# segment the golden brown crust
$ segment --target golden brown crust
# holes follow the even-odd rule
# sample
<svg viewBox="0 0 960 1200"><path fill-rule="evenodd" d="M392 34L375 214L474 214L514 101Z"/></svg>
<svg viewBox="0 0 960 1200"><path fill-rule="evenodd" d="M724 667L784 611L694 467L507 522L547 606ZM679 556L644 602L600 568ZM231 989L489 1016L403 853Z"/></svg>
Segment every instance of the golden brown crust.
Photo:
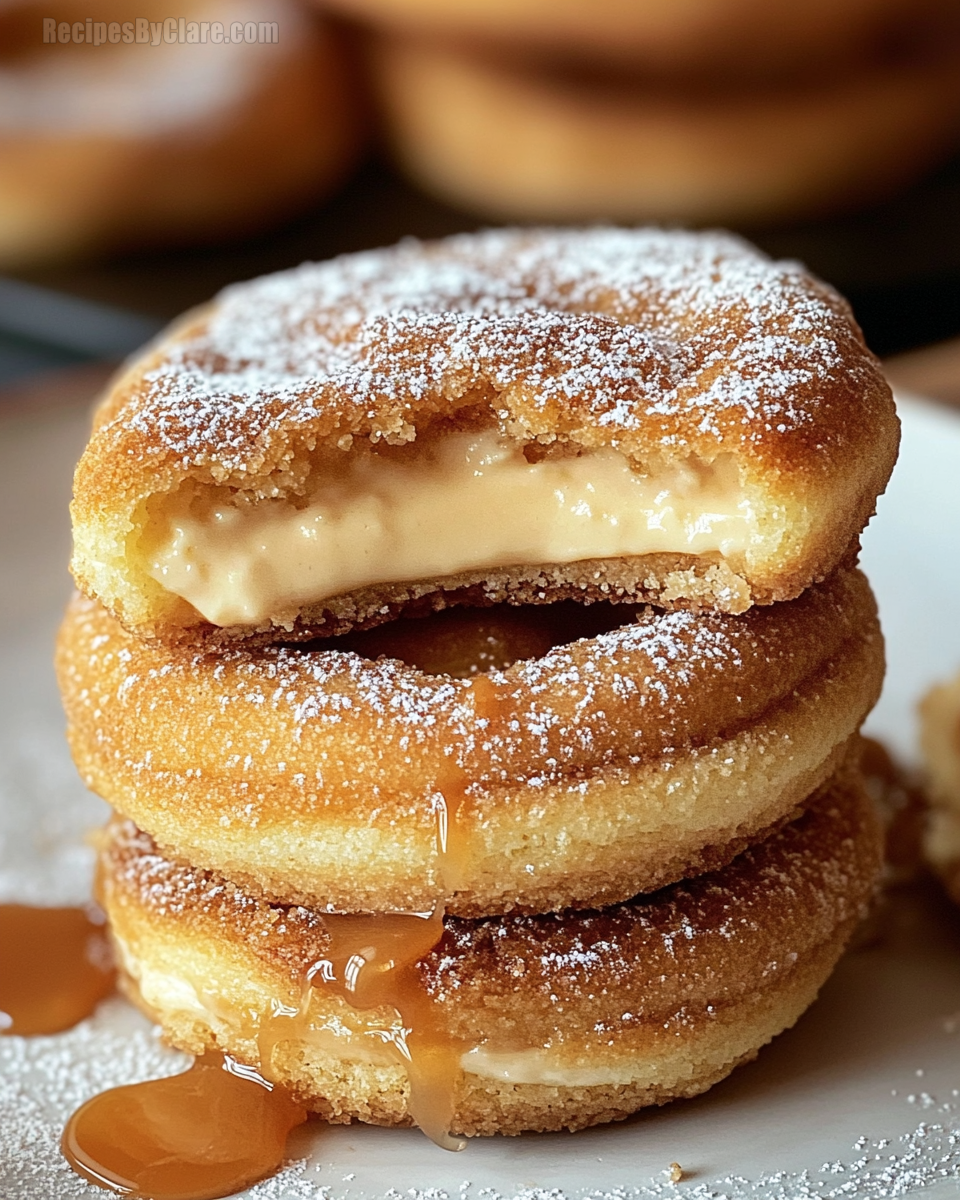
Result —
<svg viewBox="0 0 960 1200"><path fill-rule="evenodd" d="M183 860L211 867L263 893L344 911L385 908L424 911L447 891L449 910L467 914L606 903L727 860L751 838L781 821L831 772L879 693L883 670L882 643L870 588L860 572L842 572L793 601L734 617L641 611L632 623L468 681L430 674L392 659L369 660L349 651L296 646L204 652L137 640L93 601L74 599L60 635L58 671L74 757L86 783ZM441 795L452 810L466 787L455 818L456 864L437 852L437 804Z"/></svg>
<svg viewBox="0 0 960 1200"><path fill-rule="evenodd" d="M289 215L336 182L356 156L361 133L345 56L327 26L308 20L282 0L270 0L256 12L256 21L276 21L281 32L278 45L154 46L141 73L134 68L145 57L141 46L58 47L48 53L64 59L64 78L78 77L73 97L63 80L56 88L39 69L34 83L22 59L12 81L13 106L0 130L0 262L9 266L112 248L237 236ZM36 53L41 15L34 4L16 2L0 14L0 44L7 25L29 15L31 26L30 53ZM248 21L250 9L190 3L186 17L230 24L235 17ZM107 0L92 5L95 19L131 21L129 7L118 13ZM91 6L81 8L72 2L58 12L59 21L90 18Z"/></svg>
<svg viewBox="0 0 960 1200"><path fill-rule="evenodd" d="M649 231L497 231L347 257L230 289L211 308L189 316L120 379L103 402L75 480L73 569L79 585L143 636L196 636L199 614L151 579L142 540L163 500L179 488L219 487L251 498L302 495L308 477L357 442L407 443L454 427L496 425L509 439L585 450L614 447L647 471L673 458L733 456L760 534L735 571L758 600L791 597L842 561L874 507L895 459L899 431L889 390L842 299L791 264L773 264L731 237ZM653 585L669 601L677 566L664 563ZM693 577L689 604L705 602L703 578ZM286 637L293 619L284 613L275 637ZM721 608L728 580L707 599Z"/></svg>
<svg viewBox="0 0 960 1200"><path fill-rule="evenodd" d="M465 209L496 221L676 221L690 223L757 223L808 217L874 200L904 184L950 153L960 126L960 46L956 35L938 42L934 52L901 62L853 63L827 73L806 70L794 78L752 87L737 76L713 86L651 79L642 72L612 83L607 73L579 83L567 69L551 70L536 61L512 61L501 52L478 53L475 47L381 38L371 49L371 65L394 150L402 165L422 187Z"/></svg>
<svg viewBox="0 0 960 1200"><path fill-rule="evenodd" d="M462 1090L458 1125L469 1133L569 1127L622 1116L643 1103L659 1103L706 1088L797 1017L822 983L871 897L880 867L880 836L872 808L855 774L839 775L811 799L803 816L720 871L610 909L593 912L446 921L443 940L418 966L423 988L437 1001L444 1035L495 1053L546 1050L554 1067L609 1071L613 1085L556 1087L550 1106L543 1092L474 1075ZM257 1063L257 1035L273 1000L296 1008L306 970L329 952L323 915L306 909L278 909L247 896L218 877L172 863L129 824L113 827L101 858L101 893L127 970L171 1039L193 1051L214 1043ZM337 1059L326 1044L298 1043L296 1037L273 1056L272 1069L305 1100L332 1118L406 1123L404 1072L350 1057ZM307 1029L333 1019L355 1029L360 1019L335 997L314 988Z"/></svg>

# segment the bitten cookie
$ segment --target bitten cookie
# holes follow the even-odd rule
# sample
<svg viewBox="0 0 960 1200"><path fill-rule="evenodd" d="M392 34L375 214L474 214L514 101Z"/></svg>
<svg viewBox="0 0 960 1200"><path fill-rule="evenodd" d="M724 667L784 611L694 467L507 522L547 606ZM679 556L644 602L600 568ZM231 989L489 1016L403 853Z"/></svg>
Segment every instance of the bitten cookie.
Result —
<svg viewBox="0 0 960 1200"><path fill-rule="evenodd" d="M80 587L141 636L188 641L305 639L389 620L410 606L607 599L732 612L793 597L848 559L896 460L898 425L889 388L842 299L795 264L774 263L732 236L601 229L589 231L497 231L349 256L233 287L206 309L188 315L119 378L101 406L75 479L73 571Z"/></svg>

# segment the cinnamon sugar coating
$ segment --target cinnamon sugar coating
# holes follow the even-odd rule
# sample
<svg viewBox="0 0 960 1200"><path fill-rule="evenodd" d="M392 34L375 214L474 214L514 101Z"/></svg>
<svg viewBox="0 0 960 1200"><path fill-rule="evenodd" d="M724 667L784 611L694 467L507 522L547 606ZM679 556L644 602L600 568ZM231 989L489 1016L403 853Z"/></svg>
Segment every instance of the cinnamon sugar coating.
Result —
<svg viewBox="0 0 960 1200"><path fill-rule="evenodd" d="M895 460L898 430L890 392L844 301L793 263L774 263L732 236L645 230L494 231L349 256L231 287L207 308L188 315L120 377L101 405L75 480L73 568L78 585L142 635L194 639L210 633L191 606L150 578L144 537L172 494L212 489L247 500L302 497L317 474L360 446L401 446L455 429L492 427L523 446L572 454L613 447L647 474L664 464L734 457L744 495L756 512L758 536L737 562L677 555L681 561L614 564L615 592L626 600L661 596L669 603L740 611L749 604L793 597L842 561L871 513ZM343 597L276 616L258 631L274 637L309 636L372 621L379 607L442 594L450 580L412 580L412 596ZM529 564L534 582L518 599L550 601L552 582L589 600L611 593L602 561L565 579L557 564ZM517 579L499 579L495 599L510 599Z"/></svg>
<svg viewBox="0 0 960 1200"><path fill-rule="evenodd" d="M767 829L783 821L834 768L880 691L884 652L872 593L860 572L843 571L791 601L733 616L640 610L629 623L468 680L427 673L394 658L364 658L353 650L297 646L223 649L217 653L139 640L92 600L74 599L60 634L57 665L74 757L87 784L151 834L171 855L220 872L260 894L340 911L426 911L443 899L450 911L467 915L605 904L723 863ZM450 814L453 865L438 852L437 811L444 802Z"/></svg>
<svg viewBox="0 0 960 1200"><path fill-rule="evenodd" d="M421 985L434 1000L442 1034L486 1051L546 1055L554 1071L592 1069L599 1073L595 1086L563 1082L551 1088L551 1103L538 1083L504 1083L469 1067L458 1085L456 1127L468 1133L517 1132L526 1128L572 1128L625 1115L636 1107L702 1091L798 1017L829 973L874 891L881 860L878 824L856 773L846 770L810 798L803 816L718 871L602 911L464 920L446 917L443 939L417 966ZM274 1002L297 1008L306 971L330 951L323 915L313 910L272 906L254 899L220 877L172 862L128 822L110 828L101 856L101 891L132 987L174 1043L194 1051L214 1044L256 1064L258 1039ZM388 1012L360 1017L335 996L314 987L308 1022L272 1061L272 1068L307 1104L334 1120L360 1119L386 1124L408 1124L404 1070L364 1056L345 1034L338 1052L311 1030L356 1028L391 1020Z"/></svg>

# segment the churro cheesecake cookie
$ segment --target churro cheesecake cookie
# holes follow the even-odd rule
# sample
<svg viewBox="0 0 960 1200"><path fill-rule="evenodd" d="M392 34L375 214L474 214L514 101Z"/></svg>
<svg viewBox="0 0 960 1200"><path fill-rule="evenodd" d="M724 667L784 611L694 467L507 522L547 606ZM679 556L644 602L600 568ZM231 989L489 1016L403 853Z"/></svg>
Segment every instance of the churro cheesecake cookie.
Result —
<svg viewBox="0 0 960 1200"><path fill-rule="evenodd" d="M843 770L809 800L803 816L714 873L599 911L479 919L339 916L266 904L218 876L169 861L130 823L116 823L107 836L101 857L100 890L128 987L173 1044L194 1053L216 1046L289 1088L298 1100L335 1123L355 1119L385 1125L416 1123L443 1145L451 1133L486 1134L582 1127L627 1116L640 1107L703 1092L799 1018L825 981L873 894L881 862L878 823L857 775Z"/></svg>
<svg viewBox="0 0 960 1200"><path fill-rule="evenodd" d="M544 61L536 55L518 56L509 49L384 36L371 39L368 55L390 142L400 164L422 188L470 212L495 220L584 221L594 219L750 224L798 220L875 202L910 182L956 147L960 122L960 38L939 38L926 53L835 64L831 70L806 70L759 86L735 72L735 78L653 79L641 66L619 71Z"/></svg>
<svg viewBox="0 0 960 1200"><path fill-rule="evenodd" d="M648 610L599 603L453 610L315 644L205 650L137 639L95 601L76 599L59 636L58 671L75 762L88 785L180 860L220 873L255 894L335 911L428 911L439 905L465 916L601 906L721 865L786 820L843 761L850 741L880 693L884 651L873 598L864 576L842 571L793 601L753 608L741 616Z"/></svg>
<svg viewBox="0 0 960 1200"><path fill-rule="evenodd" d="M793 69L815 74L832 62L854 63L880 45L896 45L906 40L918 25L939 32L956 12L951 0L805 0L791 4L772 4L759 0L647 0L643 4L632 0L330 0L324 5L393 35L422 37L468 45L544 51L568 60L571 55L608 64L626 62L654 76L676 73L690 80L707 73L751 79L781 78Z"/></svg>
<svg viewBox="0 0 960 1200"><path fill-rule="evenodd" d="M605 600L743 612L753 604L792 598L850 556L897 456L898 427L891 394L844 301L794 263L775 263L732 236L650 230L491 231L347 256L230 288L207 308L187 315L120 376L101 405L75 480L73 569L79 586L139 635L174 640L297 640L375 625L417 606Z"/></svg>

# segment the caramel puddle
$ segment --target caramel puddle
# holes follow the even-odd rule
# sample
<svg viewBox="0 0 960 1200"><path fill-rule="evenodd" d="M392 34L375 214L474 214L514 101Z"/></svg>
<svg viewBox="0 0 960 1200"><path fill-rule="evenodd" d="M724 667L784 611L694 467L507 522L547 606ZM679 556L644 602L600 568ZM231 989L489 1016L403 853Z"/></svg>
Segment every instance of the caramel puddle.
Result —
<svg viewBox="0 0 960 1200"><path fill-rule="evenodd" d="M62 1135L61 1149L72 1169L91 1182L126 1196L163 1200L212 1200L232 1194L276 1172L282 1163L289 1131L306 1120L307 1113L284 1092L226 1055L211 1052L197 1059L184 1074L111 1089L94 1096L72 1115Z"/></svg>
<svg viewBox="0 0 960 1200"><path fill-rule="evenodd" d="M49 908L12 904L0 905L0 1033L23 1035L53 1034L67 1030L91 1014L99 1002L115 989L115 971L104 925L83 908Z"/></svg>

